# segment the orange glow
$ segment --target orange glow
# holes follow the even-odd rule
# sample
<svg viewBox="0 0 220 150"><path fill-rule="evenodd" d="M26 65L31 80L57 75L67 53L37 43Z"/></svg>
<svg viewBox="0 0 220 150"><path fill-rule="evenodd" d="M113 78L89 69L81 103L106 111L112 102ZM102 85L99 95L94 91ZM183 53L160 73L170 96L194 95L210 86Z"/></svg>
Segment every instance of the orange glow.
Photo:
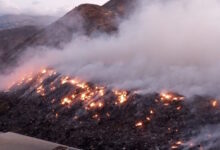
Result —
<svg viewBox="0 0 220 150"><path fill-rule="evenodd" d="M96 104L94 102L90 104L90 108L91 106L92 108L96 106Z"/></svg>
<svg viewBox="0 0 220 150"><path fill-rule="evenodd" d="M166 92L162 92L160 95L160 100L166 102L180 101L184 100L184 97L182 96L177 95L177 94Z"/></svg>
<svg viewBox="0 0 220 150"><path fill-rule="evenodd" d="M79 83L75 86L79 86L77 87L84 89L88 87L85 83Z"/></svg>
<svg viewBox="0 0 220 150"><path fill-rule="evenodd" d="M56 112L55 117L58 118L59 116L58 112L57 114Z"/></svg>
<svg viewBox="0 0 220 150"><path fill-rule="evenodd" d="M36 93L42 96L45 96L45 90L43 86L44 85L42 85L38 87L36 92L38 92Z"/></svg>
<svg viewBox="0 0 220 150"><path fill-rule="evenodd" d="M142 127L143 126L143 122L139 121L141 122L138 122L134 125L137 127Z"/></svg>
<svg viewBox="0 0 220 150"><path fill-rule="evenodd" d="M118 90L114 91L114 93L117 97L118 102L121 104L125 103L127 101L128 97L127 92L125 91L116 91Z"/></svg>
<svg viewBox="0 0 220 150"><path fill-rule="evenodd" d="M98 119L100 117L98 116L100 115L96 114L91 117L94 119Z"/></svg>
<svg viewBox="0 0 220 150"><path fill-rule="evenodd" d="M178 146L174 145L170 147L172 148L170 149L178 149Z"/></svg>
<svg viewBox="0 0 220 150"><path fill-rule="evenodd" d="M154 111L152 110L150 110L150 114L154 114Z"/></svg>
<svg viewBox="0 0 220 150"><path fill-rule="evenodd" d="M66 78L61 79L61 84L66 84L68 81L69 77L64 77Z"/></svg>
<svg viewBox="0 0 220 150"><path fill-rule="evenodd" d="M184 143L181 141L177 141L176 144L178 145L182 145Z"/></svg>
<svg viewBox="0 0 220 150"><path fill-rule="evenodd" d="M147 122L148 121L151 121L151 118L150 117L146 117Z"/></svg>
<svg viewBox="0 0 220 150"><path fill-rule="evenodd" d="M105 91L103 90L105 89L100 89L99 91L99 95L102 96L104 96Z"/></svg>
<svg viewBox="0 0 220 150"><path fill-rule="evenodd" d="M218 103L217 100L213 100L212 102L212 106L215 107L216 107Z"/></svg>
<svg viewBox="0 0 220 150"><path fill-rule="evenodd" d="M181 108L183 107L179 106L175 109L180 110L181 110Z"/></svg>
<svg viewBox="0 0 220 150"><path fill-rule="evenodd" d="M98 105L99 108L103 107L103 103L99 102Z"/></svg>
<svg viewBox="0 0 220 150"><path fill-rule="evenodd" d="M86 98L86 94L84 93L82 94L81 95L81 100L85 100Z"/></svg>
<svg viewBox="0 0 220 150"><path fill-rule="evenodd" d="M70 99L67 97L65 98L61 101L62 106L63 105L70 105L72 103L71 99Z"/></svg>
<svg viewBox="0 0 220 150"><path fill-rule="evenodd" d="M48 70L44 69L40 72L43 74L47 73L47 71Z"/></svg>
<svg viewBox="0 0 220 150"><path fill-rule="evenodd" d="M71 95L72 99L75 99L77 97L73 94Z"/></svg>

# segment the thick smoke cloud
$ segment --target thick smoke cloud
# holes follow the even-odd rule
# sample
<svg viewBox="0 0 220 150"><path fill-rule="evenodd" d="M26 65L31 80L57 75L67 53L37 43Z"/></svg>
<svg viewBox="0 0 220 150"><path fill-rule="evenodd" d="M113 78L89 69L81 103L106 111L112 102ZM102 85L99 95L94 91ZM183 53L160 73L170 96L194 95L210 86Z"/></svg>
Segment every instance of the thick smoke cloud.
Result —
<svg viewBox="0 0 220 150"><path fill-rule="evenodd" d="M147 2L142 0L140 7L128 20L124 21L120 24L118 35L111 36L100 34L99 37L92 38L80 37L75 39L62 50L54 51L50 49L41 47L45 52L37 55L29 61L29 63L18 69L26 70L22 68L39 68L43 66L50 66L55 67L58 71L75 76L79 76L88 80L93 80L103 82L110 86L129 89L137 89L144 92L151 92L165 90L172 90L186 95L203 94L208 94L214 96L219 96L220 82L220 47L219 43L220 35L220 2L217 0L192 0L170 1L155 1Z"/></svg>

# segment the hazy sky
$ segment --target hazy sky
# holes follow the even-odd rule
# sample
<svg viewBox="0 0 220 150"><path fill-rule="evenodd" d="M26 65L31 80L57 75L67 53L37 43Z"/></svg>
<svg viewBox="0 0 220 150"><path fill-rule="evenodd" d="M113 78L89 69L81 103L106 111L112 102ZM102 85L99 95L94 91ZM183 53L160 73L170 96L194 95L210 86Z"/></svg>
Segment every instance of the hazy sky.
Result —
<svg viewBox="0 0 220 150"><path fill-rule="evenodd" d="M109 0L0 0L0 15L11 13L14 14L19 14L23 13L30 14L51 15L62 15L74 7L80 4L85 3L93 3L101 5L108 1Z"/></svg>

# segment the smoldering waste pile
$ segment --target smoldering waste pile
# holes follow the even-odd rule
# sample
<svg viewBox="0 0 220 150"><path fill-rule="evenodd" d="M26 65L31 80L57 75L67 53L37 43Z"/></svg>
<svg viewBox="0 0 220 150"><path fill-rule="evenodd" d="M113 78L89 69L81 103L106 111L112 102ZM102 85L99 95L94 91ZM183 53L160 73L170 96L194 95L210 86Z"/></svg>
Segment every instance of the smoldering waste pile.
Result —
<svg viewBox="0 0 220 150"><path fill-rule="evenodd" d="M191 99L187 99L178 94L165 92L163 93L154 93L142 95L134 91L130 91L106 88L105 86L93 83L86 82L74 77L64 76L51 69L44 69L39 74L26 76L19 82L14 84L6 91L0 93L0 131L6 132L11 131L75 147L83 149L201 149L211 142L207 139L199 142L195 142L191 139L200 134L201 130L206 126L217 125L220 123L220 110L218 105L218 101L209 97L202 97L196 96ZM216 139L212 145L211 149L217 149Z"/></svg>

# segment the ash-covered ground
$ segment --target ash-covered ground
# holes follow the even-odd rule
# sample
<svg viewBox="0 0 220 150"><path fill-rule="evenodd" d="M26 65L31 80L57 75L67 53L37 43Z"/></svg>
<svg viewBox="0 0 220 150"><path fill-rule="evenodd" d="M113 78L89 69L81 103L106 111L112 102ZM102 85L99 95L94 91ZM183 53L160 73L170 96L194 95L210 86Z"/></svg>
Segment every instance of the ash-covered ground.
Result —
<svg viewBox="0 0 220 150"><path fill-rule="evenodd" d="M102 85L86 82L79 79L59 74L52 70L48 69L36 75L24 77L21 82L15 83L6 91L0 93L0 131L6 132L10 131L51 141L82 149L145 149L154 150L185 149L196 150L205 149L218 150L219 147L218 142L219 137L216 131L220 122L220 108L217 100L210 97L205 97L195 96L191 98L186 98L181 95L174 93L158 93L140 94L136 91L119 90L108 88ZM214 132L210 130L215 128Z"/></svg>

